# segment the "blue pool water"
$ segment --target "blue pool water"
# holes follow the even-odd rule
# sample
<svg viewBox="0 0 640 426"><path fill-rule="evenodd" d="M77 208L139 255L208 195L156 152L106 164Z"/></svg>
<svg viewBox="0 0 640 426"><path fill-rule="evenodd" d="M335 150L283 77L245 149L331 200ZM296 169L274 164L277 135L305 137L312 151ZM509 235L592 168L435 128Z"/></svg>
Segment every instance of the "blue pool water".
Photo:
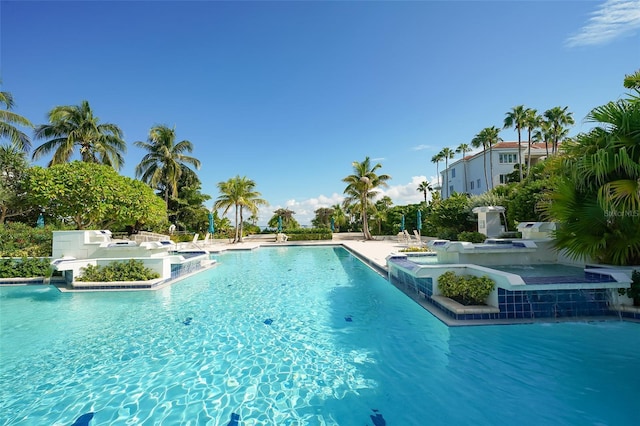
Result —
<svg viewBox="0 0 640 426"><path fill-rule="evenodd" d="M51 287L28 286L0 288L0 424L15 425L138 425L318 425L363 426L396 425L509 424L532 425L639 425L637 402L640 395L640 324L625 322L566 323L448 328L342 248L320 247L301 248L281 247L245 252L231 252L218 256L219 266L164 289L151 292L61 293Z"/></svg>

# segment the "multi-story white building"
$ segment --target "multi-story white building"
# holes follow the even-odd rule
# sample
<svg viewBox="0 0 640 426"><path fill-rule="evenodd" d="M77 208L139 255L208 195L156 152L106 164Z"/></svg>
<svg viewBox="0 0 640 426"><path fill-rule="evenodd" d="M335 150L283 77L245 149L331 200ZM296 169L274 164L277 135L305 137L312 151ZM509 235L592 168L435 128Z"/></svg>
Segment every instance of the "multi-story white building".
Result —
<svg viewBox="0 0 640 426"><path fill-rule="evenodd" d="M492 146L491 154L488 150L467 156L452 163L446 169L441 172L441 195L444 200L455 192L476 195L481 194L494 187L508 182L507 176L515 171L515 166L518 162L518 141L514 142L501 142ZM535 165L539 161L547 157L547 150L544 143L532 143L531 148L531 166ZM528 160L528 152L527 141L521 143L521 150L522 162L526 167ZM485 177L485 163L486 165L486 180Z"/></svg>

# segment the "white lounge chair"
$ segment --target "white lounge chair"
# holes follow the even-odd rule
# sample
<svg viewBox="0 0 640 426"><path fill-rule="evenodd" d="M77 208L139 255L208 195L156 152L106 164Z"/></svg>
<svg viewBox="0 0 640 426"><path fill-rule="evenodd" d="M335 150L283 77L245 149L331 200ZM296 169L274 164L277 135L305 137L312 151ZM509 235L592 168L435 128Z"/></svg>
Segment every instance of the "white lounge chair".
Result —
<svg viewBox="0 0 640 426"><path fill-rule="evenodd" d="M422 241L420 233L419 234L418 230L414 230L413 233L414 233L415 241L418 245L419 246L421 247L425 245L426 244Z"/></svg>

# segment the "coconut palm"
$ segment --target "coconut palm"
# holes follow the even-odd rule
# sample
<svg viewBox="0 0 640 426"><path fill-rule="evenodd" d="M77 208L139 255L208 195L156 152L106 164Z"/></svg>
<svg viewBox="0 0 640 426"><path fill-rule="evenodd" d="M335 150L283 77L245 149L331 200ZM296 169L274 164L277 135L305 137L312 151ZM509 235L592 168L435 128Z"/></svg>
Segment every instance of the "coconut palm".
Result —
<svg viewBox="0 0 640 426"><path fill-rule="evenodd" d="M511 111L507 112L503 124L504 124L503 129L512 128L512 127L516 129L518 137L518 152L519 174L520 181L524 180L523 179L523 175L522 166L523 164L521 156L521 133L522 129L526 126L527 114L528 109L527 109L522 105L517 105L519 106L512 107Z"/></svg>
<svg viewBox="0 0 640 426"><path fill-rule="evenodd" d="M13 146L24 152L28 152L31 147L31 140L25 133L18 129L15 125L32 128L33 124L28 119L17 114L11 111L14 105L13 97L11 93L3 91L0 91L0 138L6 138L10 140Z"/></svg>
<svg viewBox="0 0 640 426"><path fill-rule="evenodd" d="M525 125L526 125L528 133L528 142L527 165L527 178L530 174L531 164L531 154L532 134L540 125L542 118L541 116L537 114L537 110L529 108L526 111Z"/></svg>
<svg viewBox="0 0 640 426"><path fill-rule="evenodd" d="M214 204L214 209L224 209L223 214L224 216L232 206L235 210L235 235L233 243L242 242L243 209L245 208L254 215L257 212L260 205L268 205L266 201L260 198L261 194L255 190L255 182L247 177L240 177L239 175L224 182L220 182L217 184L220 194Z"/></svg>
<svg viewBox="0 0 640 426"><path fill-rule="evenodd" d="M455 151L447 147L446 147L441 150L439 154L445 161L445 184L447 196L447 198L451 195L449 192L449 188L448 181L449 183L448 175L449 177L448 165L448 161L449 159L453 159L455 155Z"/></svg>
<svg viewBox="0 0 640 426"><path fill-rule="evenodd" d="M482 129L472 140L472 147L483 147L483 158L485 178L487 189L493 189L493 173L492 150L493 145L501 141L499 134L500 130L495 126ZM489 188L486 165L486 151L489 147L490 173L492 177L491 182L491 188Z"/></svg>
<svg viewBox="0 0 640 426"><path fill-rule="evenodd" d="M417 188L417 191L422 192L424 196L424 200L426 204L427 201L427 192L431 192L433 189L431 186L427 181L422 181Z"/></svg>
<svg viewBox="0 0 640 426"><path fill-rule="evenodd" d="M552 137L552 153L557 153L559 141L568 133L568 129L564 126L572 125L575 123L571 112L568 112L568 107L562 108L558 106L544 112L544 116L549 124Z"/></svg>
<svg viewBox="0 0 640 426"><path fill-rule="evenodd" d="M135 169L136 176L153 188L163 192L165 202L168 206L169 196L176 197L178 192L178 183L182 174L185 173L185 169L190 170L186 165L191 165L199 170L201 164L199 160L194 157L184 154L192 152L193 146L190 141L184 140L176 143L175 130L163 125L151 127L147 142L137 140L134 144L148 152L142 159Z"/></svg>
<svg viewBox="0 0 640 426"><path fill-rule="evenodd" d="M463 166L464 184L464 189L466 194L468 192L467 187L467 171L466 173L467 166L465 158L466 157L466 153L471 151L471 147L467 144L466 143L462 143L456 148L455 152L457 153L461 153L462 155Z"/></svg>
<svg viewBox="0 0 640 426"><path fill-rule="evenodd" d="M378 163L373 166L371 164L370 158L367 156L363 162L354 161L352 164L354 173L344 178L342 181L348 184L344 191L346 195L345 201L350 202L356 202L359 204L364 236L367 241L373 238L368 228L367 213L373 199L377 192L376 188L381 187L387 187L386 181L392 178L385 174L378 175L376 172L382 165Z"/></svg>
<svg viewBox="0 0 640 426"><path fill-rule="evenodd" d="M336 228L338 231L341 227L345 227L347 224L347 216L344 209L343 210L342 206L338 203L331 207L333 210L334 225Z"/></svg>
<svg viewBox="0 0 640 426"><path fill-rule="evenodd" d="M32 158L36 160L53 151L53 156L48 165L62 164L70 161L76 147L83 162L97 163L107 165L119 171L124 163L123 155L126 151L126 144L122 137L123 133L119 127L110 123L99 123L99 118L95 116L88 102L84 99L80 105L62 106L54 107L48 114L49 124L37 126L34 135L35 139L44 139L48 140L35 149L32 154Z"/></svg>
<svg viewBox="0 0 640 426"><path fill-rule="evenodd" d="M442 153L439 153L431 157L431 162L436 164L437 176L437 186L440 186L440 181L439 166L439 162L443 160L444 159L441 154Z"/></svg>

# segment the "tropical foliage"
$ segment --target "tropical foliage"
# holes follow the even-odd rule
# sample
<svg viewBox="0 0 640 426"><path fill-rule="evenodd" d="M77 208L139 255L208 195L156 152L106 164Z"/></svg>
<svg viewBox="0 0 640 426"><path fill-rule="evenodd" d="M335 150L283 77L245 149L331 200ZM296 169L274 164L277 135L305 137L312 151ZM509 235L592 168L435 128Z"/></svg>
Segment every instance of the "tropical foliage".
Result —
<svg viewBox="0 0 640 426"><path fill-rule="evenodd" d="M358 206L359 210L363 233L366 240L371 240L373 238L369 229L367 216L368 210L372 205L372 201L378 192L377 187L387 187L386 181L392 178L385 174L378 175L376 172L382 165L378 163L372 166L369 156L362 162L353 161L352 165L354 173L344 178L342 181L348 184L344 191L346 195L345 201Z"/></svg>
<svg viewBox="0 0 640 426"><path fill-rule="evenodd" d="M561 170L566 172L550 195L550 202L544 207L547 218L560 222L562 226L556 232L556 244L575 258L589 257L599 262L620 265L640 264L640 101L637 96L633 95L593 109L587 116L587 121L597 124L591 131L576 136L574 142L567 144Z"/></svg>
<svg viewBox="0 0 640 426"><path fill-rule="evenodd" d="M131 281L146 281L159 278L160 274L144 266L143 262L135 259L130 259L127 261L114 261L105 266L89 265L81 269L81 275L75 279L78 281L91 282Z"/></svg>
<svg viewBox="0 0 640 426"><path fill-rule="evenodd" d="M214 209L223 209L223 215L226 215L230 208L233 207L235 214L235 234L233 242L242 242L243 230L243 210L246 208L249 212L253 213L257 212L259 206L268 204L255 189L256 183L252 180L239 175L224 182L220 182L217 184L220 194L214 204Z"/></svg>
<svg viewBox="0 0 640 426"><path fill-rule="evenodd" d="M183 174L192 172L186 165L191 165L198 169L200 168L200 161L194 157L184 154L192 152L193 144L186 139L176 143L175 129L162 125L151 128L147 141L137 141L133 143L147 152L135 169L136 176L151 187L163 193L166 206L169 208L169 196L178 197L178 184Z"/></svg>
<svg viewBox="0 0 640 426"><path fill-rule="evenodd" d="M71 224L79 229L95 228L99 229L122 228L129 226L139 229L143 226L152 227L166 222L166 211L162 200L157 197L150 188L143 183L120 175L110 167L96 164L75 161L70 163L56 165L49 168L33 167L29 169L26 183L31 203L41 209L46 209L47 215L55 217L58 221Z"/></svg>
<svg viewBox="0 0 640 426"><path fill-rule="evenodd" d="M24 152L28 152L31 147L31 141L28 135L22 131L19 127L25 127L30 128L34 126L28 119L11 111L14 106L13 96L10 92L0 91L0 138L9 140L14 147Z"/></svg>
<svg viewBox="0 0 640 426"><path fill-rule="evenodd" d="M7 218L17 216L24 213L29 208L25 205L27 196L26 192L23 188L24 178L28 165L24 151L20 150L13 145L0 145L0 223L4 223Z"/></svg>
<svg viewBox="0 0 640 426"><path fill-rule="evenodd" d="M271 228L277 228L280 220L282 224L282 230L292 230L301 227L294 217L295 213L294 211L284 208L280 208L275 211L273 216L269 220L267 225Z"/></svg>
<svg viewBox="0 0 640 426"><path fill-rule="evenodd" d="M53 156L48 166L66 163L71 160L76 148L82 161L86 162L104 164L119 170L124 163L123 155L126 151L126 146L121 129L114 124L106 123L99 123L99 118L95 116L88 102L84 99L79 106L57 106L48 113L49 124L37 126L35 130L35 139L45 139L47 140L33 151L32 158L36 160L52 152Z"/></svg>

